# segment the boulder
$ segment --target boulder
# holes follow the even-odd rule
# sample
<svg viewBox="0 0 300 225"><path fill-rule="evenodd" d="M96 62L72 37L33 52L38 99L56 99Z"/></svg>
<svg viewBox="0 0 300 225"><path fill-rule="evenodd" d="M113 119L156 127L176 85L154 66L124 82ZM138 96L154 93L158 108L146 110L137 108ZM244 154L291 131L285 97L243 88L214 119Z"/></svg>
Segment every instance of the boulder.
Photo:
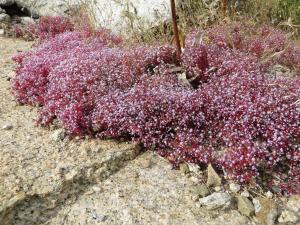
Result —
<svg viewBox="0 0 300 225"><path fill-rule="evenodd" d="M170 4L169 0L144 0L110 1L96 0L94 1L86 1L87 3L84 10L95 20L95 25L99 27L105 27L111 29L115 32L125 34L132 31L132 29L138 30L151 28L171 18L170 15ZM0 0L0 7L15 4L21 8L25 8L30 12L30 16L36 15L41 16L46 16L67 15L74 9L78 9L80 5L81 0L71 0L70 2L63 0ZM178 0L179 3L182 0Z"/></svg>

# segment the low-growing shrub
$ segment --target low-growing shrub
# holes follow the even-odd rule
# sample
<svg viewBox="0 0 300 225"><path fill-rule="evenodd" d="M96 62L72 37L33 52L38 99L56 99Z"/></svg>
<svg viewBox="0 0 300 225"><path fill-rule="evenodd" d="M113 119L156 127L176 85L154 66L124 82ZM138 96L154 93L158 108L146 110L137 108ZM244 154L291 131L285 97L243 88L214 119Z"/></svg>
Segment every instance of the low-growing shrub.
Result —
<svg viewBox="0 0 300 225"><path fill-rule="evenodd" d="M40 42L54 37L59 34L70 31L74 31L74 25L71 21L70 18L61 16L44 16L40 18L35 22L27 25L15 25L14 28L15 36L18 38L23 38L26 40L33 40L38 38Z"/></svg>
<svg viewBox="0 0 300 225"><path fill-rule="evenodd" d="M174 48L167 46L124 46L120 38L103 29L95 33L88 30L80 32L67 32L44 41L29 52L19 54L13 59L18 63L17 74L13 82L13 89L17 100L23 103L42 106L39 120L40 124L49 125L55 118L73 135L94 135L101 138L128 138L143 143L146 148L153 147L162 155L170 160L175 166L185 161L204 166L210 163L222 170L228 178L262 186L277 185L288 193L300 192L297 188L300 183L299 171L300 127L300 77L277 77L269 75L273 65L280 63L298 70L299 46L290 47L288 38L285 34L271 28L263 28L256 30L252 27L245 31L241 25L234 25L231 35L221 27L215 27L201 33L193 32L187 42L187 46L183 53L181 64L192 86L186 84L179 79L170 65L174 63Z"/></svg>

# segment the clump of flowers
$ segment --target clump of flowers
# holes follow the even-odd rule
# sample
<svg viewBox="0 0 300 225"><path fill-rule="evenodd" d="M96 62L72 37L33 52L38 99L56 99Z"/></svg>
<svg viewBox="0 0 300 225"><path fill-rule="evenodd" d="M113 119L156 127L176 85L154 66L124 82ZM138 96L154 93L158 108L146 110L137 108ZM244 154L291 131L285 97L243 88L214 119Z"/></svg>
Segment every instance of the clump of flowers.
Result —
<svg viewBox="0 0 300 225"><path fill-rule="evenodd" d="M59 34L70 31L74 31L75 25L71 22L70 18L61 16L43 16L45 17L40 17L36 22L26 25L27 26L15 25L14 28L15 36L18 38L23 38L27 40L33 40L37 38L41 41L49 39L54 37Z"/></svg>
<svg viewBox="0 0 300 225"><path fill-rule="evenodd" d="M73 135L91 135L103 138L127 138L143 143L146 148L152 147L176 166L185 160L205 167L209 162L221 170L230 178L240 182L264 185L263 178L268 177L267 186L276 185L288 193L297 193L300 182L300 152L300 77L275 77L268 74L273 64L281 63L293 69L298 69L299 46L287 47L288 38L280 31L267 27L256 29L250 25L244 26L234 24L230 33L218 26L202 32L193 32L187 42L187 46L183 53L181 64L192 86L180 81L170 65L176 60L173 46L150 46L140 45L127 47L123 45L122 39L106 30L91 32L90 30L66 32L44 41L29 52L19 54L13 58L18 65L13 83L13 91L18 101L22 103L41 106L39 122L47 126L57 119Z"/></svg>

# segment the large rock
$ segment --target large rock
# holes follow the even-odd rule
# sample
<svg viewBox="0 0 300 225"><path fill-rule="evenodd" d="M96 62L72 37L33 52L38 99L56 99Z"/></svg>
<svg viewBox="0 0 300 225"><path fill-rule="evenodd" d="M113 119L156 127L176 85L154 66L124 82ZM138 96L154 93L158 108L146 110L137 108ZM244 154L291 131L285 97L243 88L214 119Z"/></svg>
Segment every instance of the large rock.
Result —
<svg viewBox="0 0 300 225"><path fill-rule="evenodd" d="M60 15L66 15L69 9L69 7L66 1L62 0L50 0L52 1L44 0L0 0L0 6L9 6L15 4L19 7L28 9L28 10L32 15L35 14L42 16L46 16L47 15L51 16Z"/></svg>
<svg viewBox="0 0 300 225"><path fill-rule="evenodd" d="M133 29L137 30L141 30L153 27L166 20L170 18L170 4L169 0L133 0L115 1L95 0L93 1L86 1L87 3L84 7L87 14L92 15L92 18L95 19L96 26L110 28L116 32L125 34L132 31ZM0 0L0 6L4 6L11 5L15 3L21 8L26 8L33 15L45 16L66 15L69 13L71 8L74 9L79 8L80 0L71 0L69 4L64 0Z"/></svg>

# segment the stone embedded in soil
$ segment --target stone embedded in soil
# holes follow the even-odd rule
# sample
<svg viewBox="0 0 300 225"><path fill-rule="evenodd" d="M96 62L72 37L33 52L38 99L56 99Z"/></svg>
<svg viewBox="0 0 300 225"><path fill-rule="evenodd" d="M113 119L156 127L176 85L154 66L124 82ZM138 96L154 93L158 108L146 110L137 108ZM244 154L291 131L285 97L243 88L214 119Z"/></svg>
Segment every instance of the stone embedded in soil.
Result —
<svg viewBox="0 0 300 225"><path fill-rule="evenodd" d="M238 209L241 214L246 216L249 217L253 215L255 211L254 207L251 201L247 198L242 196L238 196L237 199L238 205Z"/></svg>
<svg viewBox="0 0 300 225"><path fill-rule="evenodd" d="M0 15L0 22L9 22L10 20L11 19L9 15L3 13L1 14Z"/></svg>
<svg viewBox="0 0 300 225"><path fill-rule="evenodd" d="M6 124L2 126L2 129L5 130L9 130L13 129L13 125L11 124Z"/></svg>
<svg viewBox="0 0 300 225"><path fill-rule="evenodd" d="M232 198L228 193L222 192L217 193L217 192L203 198L200 198L197 204L199 207L203 206L210 210L212 210L220 208L224 208L230 206Z"/></svg>
<svg viewBox="0 0 300 225"><path fill-rule="evenodd" d="M204 184L202 184L198 186L196 190L196 195L201 198L208 196L210 193L210 192L206 185Z"/></svg>
<svg viewBox="0 0 300 225"><path fill-rule="evenodd" d="M51 136L51 139L56 142L60 142L61 141L65 138L66 134L64 129L57 129L59 130L55 130Z"/></svg>
<svg viewBox="0 0 300 225"><path fill-rule="evenodd" d="M260 197L255 199L259 202L260 208L260 210L255 213L257 220L263 225L274 225L276 220L278 216L278 209L277 205L273 200L265 198Z"/></svg>
<svg viewBox="0 0 300 225"><path fill-rule="evenodd" d="M234 183L230 183L229 188L231 192L236 193L240 191L241 187L239 184Z"/></svg>
<svg viewBox="0 0 300 225"><path fill-rule="evenodd" d="M179 168L183 175L184 174L188 174L190 172L189 167L187 163L181 163L179 167Z"/></svg>
<svg viewBox="0 0 300 225"><path fill-rule="evenodd" d="M216 187L221 185L222 181L221 177L218 175L210 163L207 169L207 186L210 187Z"/></svg>

